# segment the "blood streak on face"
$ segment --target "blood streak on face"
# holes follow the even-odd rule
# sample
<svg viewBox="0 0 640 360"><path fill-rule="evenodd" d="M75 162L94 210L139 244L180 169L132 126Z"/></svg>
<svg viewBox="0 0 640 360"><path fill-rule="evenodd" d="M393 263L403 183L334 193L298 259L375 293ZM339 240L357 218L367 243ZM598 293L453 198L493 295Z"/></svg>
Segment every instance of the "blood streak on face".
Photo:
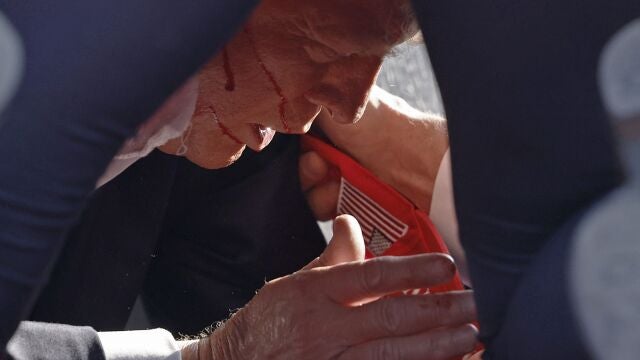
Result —
<svg viewBox="0 0 640 360"><path fill-rule="evenodd" d="M209 105L209 110L210 110L213 117L214 122L215 122L222 132L222 133L230 138L235 142L240 145L244 145L244 143L237 138L230 130L230 129L223 124L219 119L217 113L213 107Z"/></svg>
<svg viewBox="0 0 640 360"><path fill-rule="evenodd" d="M282 89L276 81L274 76L272 72L267 68L259 53L257 49L256 44L250 31L248 27L244 27L244 31L248 38L250 42L257 61L261 68L264 73L270 81L279 97L280 97L279 110L281 122L283 126L283 130L286 132L290 132L290 128L287 120L285 111L285 107L288 101L283 92Z"/></svg>
<svg viewBox="0 0 640 360"><path fill-rule="evenodd" d="M231 67L227 47L225 47L222 54L223 56L223 64L225 72L227 79L225 87L225 90L231 92L235 90L235 81L234 74Z"/></svg>

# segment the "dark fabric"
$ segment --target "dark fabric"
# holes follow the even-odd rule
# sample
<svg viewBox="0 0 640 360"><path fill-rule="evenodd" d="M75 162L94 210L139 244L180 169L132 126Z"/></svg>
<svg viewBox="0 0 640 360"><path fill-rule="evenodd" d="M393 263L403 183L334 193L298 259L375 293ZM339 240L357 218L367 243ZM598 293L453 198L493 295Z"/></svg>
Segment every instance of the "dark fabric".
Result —
<svg viewBox="0 0 640 360"><path fill-rule="evenodd" d="M265 151L278 156L252 156L222 171L207 171L187 162L180 163L173 189L172 196L162 230L157 256L152 263L145 286L144 299L153 326L163 327L175 333L194 334L216 321L226 319L231 311L244 306L267 281L296 271L320 254L326 245L324 239L300 189L298 171L299 137L279 136Z"/></svg>
<svg viewBox="0 0 640 360"><path fill-rule="evenodd" d="M622 25L640 14L640 2L635 0L535 1L496 0L477 2L458 0L434 1L414 0L449 121L454 187L461 237L467 256L479 311L481 338L487 346L486 359L539 359L542 353L545 359L586 358L574 324L569 321L558 323L558 319L567 319L560 311L573 311L570 307L552 306L544 299L556 299L567 303L566 253L555 253L569 246L569 234L553 235L578 212L587 207L620 183L622 176L596 83L596 73L599 55L604 44ZM516 291L531 285L540 292L534 296L515 295ZM536 317L525 316L529 310L542 308L550 311L535 311ZM544 323L558 324L538 333ZM544 269L553 269L559 273L550 273ZM547 286L539 286L542 278Z"/></svg>
<svg viewBox="0 0 640 360"><path fill-rule="evenodd" d="M89 200L78 222L67 237L66 243L45 287L34 307L30 319L39 321L91 326L102 331L123 329L132 307L144 281L147 269L156 251L157 240L168 204L179 158L154 152L147 157L139 161L117 177L96 191Z"/></svg>
<svg viewBox="0 0 640 360"><path fill-rule="evenodd" d="M511 359L588 359L593 357L587 350L593 347L585 346L582 330L579 328L573 295L569 293L570 270L568 266L574 240L574 233L585 212L581 210L564 225L547 241L524 273L515 290L511 301L506 311L503 329L493 345L498 351L496 357L501 356Z"/></svg>
<svg viewBox="0 0 640 360"><path fill-rule="evenodd" d="M297 167L299 150L298 137L278 135L269 147L260 153L247 150L237 163L225 169L215 170L203 169L183 159L156 151L134 165L95 193L70 237L47 285L37 303L31 318L35 320L81 325L90 325L99 330L121 330L125 325L136 297L144 290L144 299L152 325L166 328L174 333L195 334L210 324L228 317L229 310L243 306L267 280L294 272L319 254L324 247L324 240L300 190Z"/></svg>
<svg viewBox="0 0 640 360"><path fill-rule="evenodd" d="M39 289L47 279L47 270L61 246L64 234L78 214L86 198L109 161L123 141L162 101L215 52L229 37L255 4L257 0L204 0L181 2L163 0L143 1L82 1L64 0L53 2L0 0L0 9L14 25L21 37L25 50L25 72L16 95L0 117L0 267L0 350L4 348L20 319L25 317Z"/></svg>
<svg viewBox="0 0 640 360"><path fill-rule="evenodd" d="M49 324L25 321L19 326L8 345L8 350L11 358L18 360L106 360L97 332L92 328L55 324Z"/></svg>

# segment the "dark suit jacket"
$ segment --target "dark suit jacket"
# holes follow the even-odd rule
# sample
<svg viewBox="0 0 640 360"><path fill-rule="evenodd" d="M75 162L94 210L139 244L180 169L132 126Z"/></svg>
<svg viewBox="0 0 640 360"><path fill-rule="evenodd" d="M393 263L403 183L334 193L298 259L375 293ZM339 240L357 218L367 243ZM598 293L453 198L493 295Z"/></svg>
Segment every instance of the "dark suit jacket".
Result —
<svg viewBox="0 0 640 360"><path fill-rule="evenodd" d="M194 334L216 321L225 319L231 310L242 307L266 281L293 272L318 255L324 247L324 240L300 190L298 175L298 138L293 136L278 136L269 147L259 154L248 150L236 164L222 170L205 170L183 159L157 152L135 164L121 175L95 192L77 225L71 233L61 256L31 316L32 320L91 326L99 330L122 330L137 296L142 294L153 326L160 326L175 333Z"/></svg>

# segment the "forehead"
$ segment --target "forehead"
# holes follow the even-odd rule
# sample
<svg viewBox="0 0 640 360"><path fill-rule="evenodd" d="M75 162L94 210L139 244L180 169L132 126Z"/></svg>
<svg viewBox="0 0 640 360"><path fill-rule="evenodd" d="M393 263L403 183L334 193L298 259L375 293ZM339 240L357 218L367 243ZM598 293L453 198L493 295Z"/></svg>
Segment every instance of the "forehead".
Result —
<svg viewBox="0 0 640 360"><path fill-rule="evenodd" d="M417 30L409 0L266 0L266 4L274 18L278 18L287 27L293 27L297 31L301 31L305 36L330 47L341 53L348 54L352 53L376 55L384 55L389 49L405 40L414 34Z"/></svg>

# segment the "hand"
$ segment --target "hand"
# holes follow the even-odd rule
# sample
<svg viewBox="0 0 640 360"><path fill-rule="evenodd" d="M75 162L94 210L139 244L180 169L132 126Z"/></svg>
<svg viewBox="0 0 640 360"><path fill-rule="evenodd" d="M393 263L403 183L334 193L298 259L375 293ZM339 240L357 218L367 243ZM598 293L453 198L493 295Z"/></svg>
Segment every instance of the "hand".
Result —
<svg viewBox="0 0 640 360"><path fill-rule="evenodd" d="M319 155L315 151L310 151L302 154L299 158L299 177L302 191L305 195L308 205L317 221L327 221L333 219L336 215L337 205L340 189L340 182L336 179L328 179L328 175L330 170L330 165Z"/></svg>
<svg viewBox="0 0 640 360"><path fill-rule="evenodd" d="M432 286L447 281L453 276L455 268L450 258L441 254L429 254L398 258L383 257L365 261L360 229L353 217L343 216L336 219L334 227L334 238L322 256L297 273L267 283L247 306L239 311L221 328L198 344L200 359L389 359L445 359L467 353L475 346L476 329L470 323L476 317L471 291L427 295L390 297L383 296L402 290Z"/></svg>
<svg viewBox="0 0 640 360"><path fill-rule="evenodd" d="M376 175L404 195L419 208L429 213L435 180L443 157L448 148L448 137L444 118L421 112L411 107L403 100L377 87L373 87L366 109L360 121L354 125L350 124L339 124L331 119L330 114L324 111L319 115L316 122L334 144ZM300 157L300 179L311 209L319 220L327 220L334 215L339 189L338 182L324 182L330 166L315 153L306 153Z"/></svg>

